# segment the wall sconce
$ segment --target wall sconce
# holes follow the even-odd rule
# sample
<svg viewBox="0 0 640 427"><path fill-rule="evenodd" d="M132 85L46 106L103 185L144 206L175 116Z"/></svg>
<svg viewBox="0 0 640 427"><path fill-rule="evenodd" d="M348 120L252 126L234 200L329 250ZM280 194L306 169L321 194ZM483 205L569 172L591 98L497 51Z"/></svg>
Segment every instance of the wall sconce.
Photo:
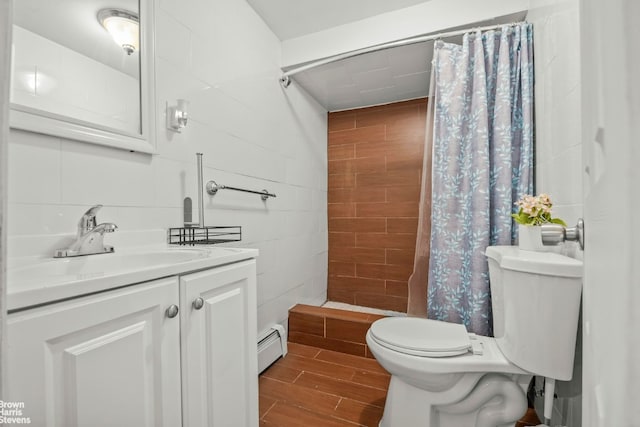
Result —
<svg viewBox="0 0 640 427"><path fill-rule="evenodd" d="M167 119L167 129L180 133L182 129L187 125L188 115L187 110L189 102L183 99L177 99L177 105L173 106L169 106L167 102L167 109L166 113Z"/></svg>
<svg viewBox="0 0 640 427"><path fill-rule="evenodd" d="M139 49L139 19L137 14L125 10L112 8L110 9L103 9L98 12L97 18L100 23L111 36L117 45L122 47L128 56Z"/></svg>

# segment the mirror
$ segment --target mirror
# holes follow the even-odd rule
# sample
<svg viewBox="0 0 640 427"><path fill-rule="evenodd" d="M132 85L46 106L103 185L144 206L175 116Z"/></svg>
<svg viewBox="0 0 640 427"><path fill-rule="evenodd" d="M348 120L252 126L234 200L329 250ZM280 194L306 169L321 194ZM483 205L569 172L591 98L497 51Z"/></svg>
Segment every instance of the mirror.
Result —
<svg viewBox="0 0 640 427"><path fill-rule="evenodd" d="M11 127L134 151L150 153L155 152L153 137L153 50L153 0L19 0L14 3L14 14L11 89Z"/></svg>

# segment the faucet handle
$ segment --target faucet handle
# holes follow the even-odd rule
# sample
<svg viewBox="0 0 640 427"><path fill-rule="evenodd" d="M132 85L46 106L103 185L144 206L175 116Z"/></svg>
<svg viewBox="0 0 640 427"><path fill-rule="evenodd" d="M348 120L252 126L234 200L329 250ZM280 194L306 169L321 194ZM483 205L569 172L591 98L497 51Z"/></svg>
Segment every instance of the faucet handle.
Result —
<svg viewBox="0 0 640 427"><path fill-rule="evenodd" d="M99 204L92 207L85 212L81 218L78 224L78 228L79 234L90 230L94 228L97 224L96 217L97 212L104 206Z"/></svg>
<svg viewBox="0 0 640 427"><path fill-rule="evenodd" d="M104 205L99 204L97 205L96 205L87 210L83 216L94 217L97 213L103 206Z"/></svg>

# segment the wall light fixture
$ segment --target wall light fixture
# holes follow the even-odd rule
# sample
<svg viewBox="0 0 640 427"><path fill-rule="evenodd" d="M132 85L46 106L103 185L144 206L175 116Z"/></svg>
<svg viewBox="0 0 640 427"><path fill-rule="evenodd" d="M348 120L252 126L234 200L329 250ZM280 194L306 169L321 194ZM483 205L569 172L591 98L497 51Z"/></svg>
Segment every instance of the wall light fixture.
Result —
<svg viewBox="0 0 640 427"><path fill-rule="evenodd" d="M167 129L180 133L179 132L187 125L188 115L187 111L188 107L188 101L183 99L177 99L177 105L173 106L169 106L167 102L166 114L167 118Z"/></svg>

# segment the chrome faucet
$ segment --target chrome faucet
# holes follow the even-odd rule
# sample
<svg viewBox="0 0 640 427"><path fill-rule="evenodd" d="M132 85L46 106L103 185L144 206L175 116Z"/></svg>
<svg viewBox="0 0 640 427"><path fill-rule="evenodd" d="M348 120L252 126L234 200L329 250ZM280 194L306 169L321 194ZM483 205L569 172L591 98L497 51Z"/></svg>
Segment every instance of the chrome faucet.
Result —
<svg viewBox="0 0 640 427"><path fill-rule="evenodd" d="M97 224L96 217L97 211L101 209L103 205L95 205L84 213L78 224L76 240L67 248L56 250L54 254L55 258L69 257L108 253L114 252L114 247L103 244L104 233L110 233L115 231L118 227L112 223L105 223Z"/></svg>

